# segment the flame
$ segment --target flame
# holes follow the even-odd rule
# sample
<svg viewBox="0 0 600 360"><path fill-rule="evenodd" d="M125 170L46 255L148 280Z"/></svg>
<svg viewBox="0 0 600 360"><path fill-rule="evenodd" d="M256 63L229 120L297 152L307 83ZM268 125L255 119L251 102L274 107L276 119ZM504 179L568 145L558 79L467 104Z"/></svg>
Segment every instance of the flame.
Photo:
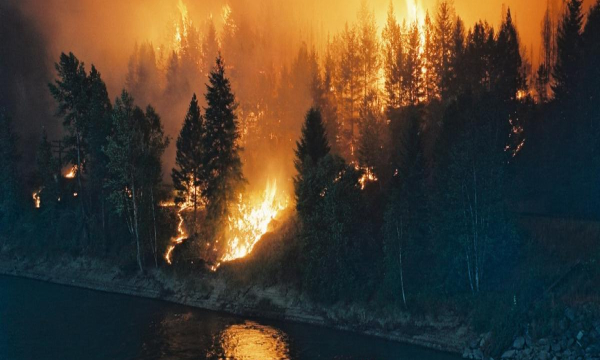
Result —
<svg viewBox="0 0 600 360"><path fill-rule="evenodd" d="M425 19L425 12L422 5L420 0L406 0L407 14L408 15L407 20L411 23L417 22L420 28L423 26Z"/></svg>
<svg viewBox="0 0 600 360"><path fill-rule="evenodd" d="M38 209L41 207L41 202L40 193L42 189L40 189L36 191L32 194L32 197L34 201L35 208Z"/></svg>
<svg viewBox="0 0 600 360"><path fill-rule="evenodd" d="M65 178L71 179L75 178L75 177L77 173L77 165L73 165L69 172L64 175Z"/></svg>
<svg viewBox="0 0 600 360"><path fill-rule="evenodd" d="M183 45L182 46L183 39L187 37L188 35L189 26L191 25L191 21L189 18L189 14L186 6L182 0L179 0L177 7L179 11L179 18L174 21L175 32L174 36L173 47L176 52L181 52Z"/></svg>
<svg viewBox="0 0 600 360"><path fill-rule="evenodd" d="M220 260L224 262L230 261L244 257L251 252L254 246L267 231L272 220L276 218L278 214L288 206L288 197L282 192L278 192L277 181L268 181L265 189L261 196L253 202L252 200L245 202L241 196L235 214L229 218L229 230L232 235L228 242L226 251Z"/></svg>
<svg viewBox="0 0 600 360"><path fill-rule="evenodd" d="M176 246L182 243L187 239L188 235L184 228L185 221L183 216L183 212L190 208L194 206L193 198L195 193L199 193L200 191L198 187L192 191L187 191L187 196L184 202L180 205L178 210L177 215L179 219L177 230L178 236L172 239L165 255L165 259L170 266L172 263L172 253ZM168 207L175 206L175 202L162 202L159 206ZM193 179L190 179L187 186L188 190L193 189Z"/></svg>
<svg viewBox="0 0 600 360"><path fill-rule="evenodd" d="M285 193L278 191L277 181L268 181L264 192L259 196L246 200L240 193L238 202L233 213L228 220L228 229L231 237L227 242L225 251L218 262L210 267L215 272L222 262L230 261L244 257L251 252L254 246L267 231L272 220L283 210L288 207L288 197ZM183 213L193 206L191 191L184 203L179 207L177 214L179 221L177 229L178 236L172 239L164 257L168 264L172 264L172 253L176 246L184 242L188 236L184 228L185 222ZM173 206L174 202L163 202L160 206Z"/></svg>
<svg viewBox="0 0 600 360"><path fill-rule="evenodd" d="M378 180L377 176L375 174L372 169L373 168L364 167L362 170L364 171L363 175L359 178L359 182L361 190L365 189L367 183L373 182L377 182ZM361 169L360 167L356 166L356 169L359 170Z"/></svg>

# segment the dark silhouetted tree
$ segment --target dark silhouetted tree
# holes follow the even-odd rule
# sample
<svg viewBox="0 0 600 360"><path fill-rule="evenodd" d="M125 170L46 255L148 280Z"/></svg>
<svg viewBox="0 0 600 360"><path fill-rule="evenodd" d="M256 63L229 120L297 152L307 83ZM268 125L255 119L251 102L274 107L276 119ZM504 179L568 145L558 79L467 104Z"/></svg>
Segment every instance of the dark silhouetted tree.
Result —
<svg viewBox="0 0 600 360"><path fill-rule="evenodd" d="M197 208L201 200L201 188L205 185L205 181L204 165L207 160L205 156L206 151L203 146L204 136L204 125L197 99L195 93L191 100L183 125L176 143L176 162L177 168L172 169L172 178L174 186L178 193L177 202L183 202L190 199L193 204L194 212L194 221L196 220Z"/></svg>

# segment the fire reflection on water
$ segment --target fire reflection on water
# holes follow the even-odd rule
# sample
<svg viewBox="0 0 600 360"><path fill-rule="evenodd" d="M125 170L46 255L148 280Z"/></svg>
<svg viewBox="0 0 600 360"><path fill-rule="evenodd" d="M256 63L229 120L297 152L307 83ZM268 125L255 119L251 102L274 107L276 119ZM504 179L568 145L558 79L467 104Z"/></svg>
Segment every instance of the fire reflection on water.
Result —
<svg viewBox="0 0 600 360"><path fill-rule="evenodd" d="M258 359L271 360L290 359L289 355L288 340L286 334L272 327L263 325L251 321L247 321L242 324L235 324L228 327L220 333L220 345L222 353L226 359L245 360L253 360Z"/></svg>

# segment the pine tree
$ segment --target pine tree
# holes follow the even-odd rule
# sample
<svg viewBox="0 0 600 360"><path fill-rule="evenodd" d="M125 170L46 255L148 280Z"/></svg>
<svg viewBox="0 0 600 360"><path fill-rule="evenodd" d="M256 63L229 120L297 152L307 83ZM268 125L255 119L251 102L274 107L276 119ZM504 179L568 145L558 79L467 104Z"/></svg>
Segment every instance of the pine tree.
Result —
<svg viewBox="0 0 600 360"><path fill-rule="evenodd" d="M196 218L197 210L201 195L200 191L204 184L206 175L203 173L203 169L205 150L202 146L203 144L204 127L203 120L195 93L191 100L183 125L176 143L176 162L177 168L172 168L172 178L174 186L178 193L177 202L182 202L190 199L193 204L194 210L194 222Z"/></svg>
<svg viewBox="0 0 600 360"><path fill-rule="evenodd" d="M102 193L102 186L107 173L106 168L107 160L102 150L111 131L111 123L110 118L111 106L106 87L97 69L92 65L89 75L85 72L85 66L71 52L67 55L62 52L59 62L55 66L59 77L54 83L49 85L50 91L58 104L57 116L63 117L63 125L67 132L65 139L65 144L67 148L67 160L76 166L77 191L79 195L83 224L82 230L84 241L89 237L89 214L101 213L103 228L105 216L104 197ZM84 187L84 180L90 180Z"/></svg>
<svg viewBox="0 0 600 360"><path fill-rule="evenodd" d="M582 54L581 43L581 32L583 23L582 4L582 0L569 0L567 3L567 8L560 23L557 34L557 57L553 72L554 83L552 89L557 100L562 101L570 98L576 90L580 64Z"/></svg>
<svg viewBox="0 0 600 360"><path fill-rule="evenodd" d="M450 66L452 70L448 80L448 97L457 97L465 88L464 82L466 69L464 65L465 37L465 30L463 22L461 18L457 16L454 26L452 37L452 49L450 61Z"/></svg>
<svg viewBox="0 0 600 360"><path fill-rule="evenodd" d="M358 15L358 20L359 24L358 29L358 37L360 49L359 55L360 57L360 82L362 86L362 102L366 103L373 100L376 95L377 87L379 66L380 60L379 58L380 46L377 34L377 28L374 13L368 9L367 0L363 0Z"/></svg>
<svg viewBox="0 0 600 360"><path fill-rule="evenodd" d="M306 174L318 165L319 161L325 157L329 152L330 148L327 140L327 136L320 112L317 108L311 108L306 114L304 123L302 127L300 140L296 144L294 164L298 174L294 177L294 184L297 209L301 212L310 209L314 205L316 194L312 192L307 192L305 185L305 178Z"/></svg>
<svg viewBox="0 0 600 360"><path fill-rule="evenodd" d="M436 46L434 36L434 31L432 22L428 12L427 11L423 28L424 43L422 44L423 48L422 53L422 68L421 70L423 74L423 96L425 101L429 102L435 99L439 96L438 92L437 77L435 62L437 57L436 52Z"/></svg>
<svg viewBox="0 0 600 360"><path fill-rule="evenodd" d="M339 124L338 117L335 94L335 74L336 70L335 63L330 47L328 45L324 66L324 73L322 85L323 87L323 96L320 104L319 104L324 121L329 144L330 144L332 152L338 154L340 153L339 143L341 130Z"/></svg>
<svg viewBox="0 0 600 360"><path fill-rule="evenodd" d="M433 63L435 68L436 82L442 99L447 99L450 94L450 85L453 71L452 60L455 55L454 53L455 49L453 45L453 31L455 27L453 20L454 10L449 1L444 0L439 3L435 18L433 39L435 56Z"/></svg>
<svg viewBox="0 0 600 360"><path fill-rule="evenodd" d="M359 41L354 27L350 27L347 23L340 39L341 45L339 64L338 88L340 89L342 121L344 125L344 142L341 147L348 152L344 154L348 159L354 156L357 112L359 108L359 101L361 93L360 72L360 54Z"/></svg>
<svg viewBox="0 0 600 360"><path fill-rule="evenodd" d="M542 23L541 38L542 36L542 47L541 61L535 79L535 87L541 102L547 102L551 95L551 89L550 85L551 81L552 71L556 61L556 31L553 20L549 0L548 0L545 14Z"/></svg>
<svg viewBox="0 0 600 360"><path fill-rule="evenodd" d="M509 8L497 37L496 44L496 55L493 65L496 70L495 75L494 82L499 95L504 101L515 100L517 91L523 89L525 85L525 81L522 77L521 73L522 59L520 53L520 46L517 31L512 21L511 13Z"/></svg>
<svg viewBox="0 0 600 360"><path fill-rule="evenodd" d="M238 143L239 135L237 117L235 113L236 104L229 79L225 75L225 66L220 53L216 60L216 65L210 74L205 97L207 105L205 109L205 133L203 146L206 150L205 161L203 165L206 184L203 188L203 194L207 204L208 219L212 221L216 229L223 229L224 222L228 219L232 206L236 201L246 180L243 175L240 154L241 149Z"/></svg>
<svg viewBox="0 0 600 360"><path fill-rule="evenodd" d="M203 57L202 61L203 69L203 74L208 76L212 67L213 60L218 54L219 49L217 36L215 26L212 18L208 20L207 29L202 46L202 51Z"/></svg>
<svg viewBox="0 0 600 360"><path fill-rule="evenodd" d="M300 140L297 142L295 151L296 157L294 164L300 176L308 161L313 166L317 164L319 160L329 153L330 147L327 140L327 136L321 115L320 110L316 108L311 108L306 114L304 123L301 132L302 134Z"/></svg>
<svg viewBox="0 0 600 360"><path fill-rule="evenodd" d="M114 204L116 212L123 217L136 246L136 261L140 271L143 271L143 247L142 240L149 234L148 227L142 225L154 223L155 219L150 220L158 199L155 195L161 182L161 157L170 140L164 134L160 118L153 108L148 106L145 113L141 108L134 105L134 99L124 90L120 97L116 100L113 113L113 131L104 150L109 160L108 167L110 176L106 186L109 191L109 200ZM156 265L157 257L156 236L152 248Z"/></svg>
<svg viewBox="0 0 600 360"><path fill-rule="evenodd" d="M375 175L376 178L380 178L384 167L384 152L383 136L384 132L383 125L384 122L378 110L372 106L365 106L361 109L360 136L358 142L358 162L366 171L369 175Z"/></svg>
<svg viewBox="0 0 600 360"><path fill-rule="evenodd" d="M402 82L403 60L402 35L399 24L397 22L394 12L393 2L390 0L387 17L387 21L382 33L384 57L384 68L386 96L386 101L388 110L397 109L402 105Z"/></svg>
<svg viewBox="0 0 600 360"><path fill-rule="evenodd" d="M414 22L411 26L408 36L406 57L403 78L403 86L407 94L408 103L412 105L419 103L423 95L422 86L422 64L420 52L421 41L419 27L417 22Z"/></svg>

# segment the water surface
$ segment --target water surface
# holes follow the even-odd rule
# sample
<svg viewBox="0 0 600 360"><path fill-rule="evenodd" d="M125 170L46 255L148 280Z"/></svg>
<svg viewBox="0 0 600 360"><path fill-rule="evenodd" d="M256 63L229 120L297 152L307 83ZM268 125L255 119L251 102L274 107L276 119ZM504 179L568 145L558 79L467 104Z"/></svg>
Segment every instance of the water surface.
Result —
<svg viewBox="0 0 600 360"><path fill-rule="evenodd" d="M147 299L107 293L13 277L0 276L0 360L38 359L59 360L108 359L112 360L131 359L188 359L273 360L288 359L311 360L323 359L356 360L384 359L421 360L455 360L459 357L411 346L346 332L295 323L250 319Z"/></svg>

